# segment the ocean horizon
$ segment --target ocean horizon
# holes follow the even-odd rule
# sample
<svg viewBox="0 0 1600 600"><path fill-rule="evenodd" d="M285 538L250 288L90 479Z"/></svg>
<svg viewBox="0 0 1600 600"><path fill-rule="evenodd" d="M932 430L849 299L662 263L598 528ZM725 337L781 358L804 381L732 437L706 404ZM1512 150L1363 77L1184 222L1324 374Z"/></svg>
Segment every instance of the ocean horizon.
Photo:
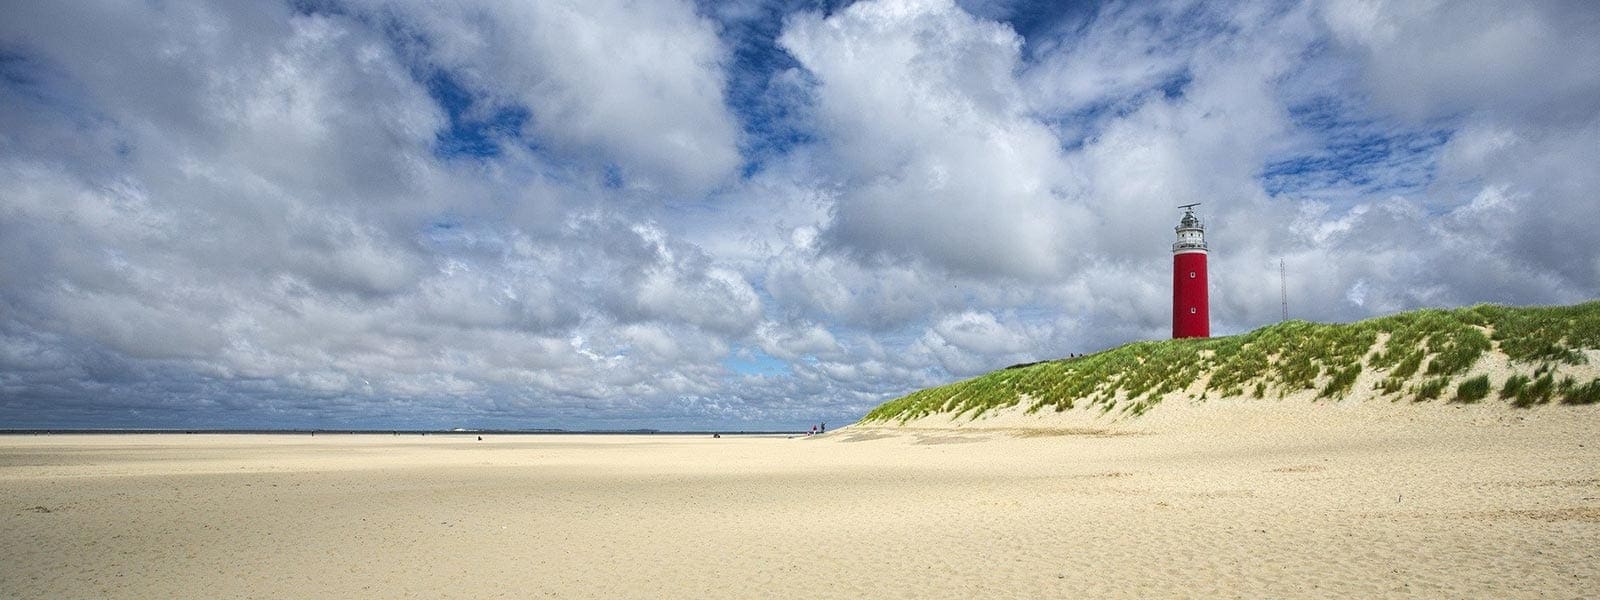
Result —
<svg viewBox="0 0 1600 600"><path fill-rule="evenodd" d="M100 435L129 434L229 434L342 435L634 435L797 435L808 433L801 430L743 430L709 429L682 430L668 429L455 429L320 429L298 428L18 428L14 429L0 429L0 435L70 435L93 434Z"/></svg>

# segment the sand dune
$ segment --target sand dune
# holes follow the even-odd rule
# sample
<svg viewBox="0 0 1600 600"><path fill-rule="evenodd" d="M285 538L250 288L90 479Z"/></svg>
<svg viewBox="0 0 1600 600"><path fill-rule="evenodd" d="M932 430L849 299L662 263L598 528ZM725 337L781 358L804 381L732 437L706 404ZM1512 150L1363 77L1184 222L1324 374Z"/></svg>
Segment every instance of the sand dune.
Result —
<svg viewBox="0 0 1600 600"><path fill-rule="evenodd" d="M792 594L828 598L1102 597L1593 597L1600 576L1600 410L1549 406L1526 412L1491 406L1215 402L1151 414L1136 423L1063 422L1061 427L892 429L850 428L815 438L602 437L342 436L0 436L0 598L290 597L769 597Z"/></svg>

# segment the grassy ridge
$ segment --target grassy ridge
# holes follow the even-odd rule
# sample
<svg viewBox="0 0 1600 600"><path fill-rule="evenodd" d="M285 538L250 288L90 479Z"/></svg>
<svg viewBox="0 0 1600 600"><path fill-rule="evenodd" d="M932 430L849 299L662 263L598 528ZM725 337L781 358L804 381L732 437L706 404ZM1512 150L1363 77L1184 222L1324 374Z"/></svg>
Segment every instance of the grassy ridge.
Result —
<svg viewBox="0 0 1600 600"><path fill-rule="evenodd" d="M1139 415L1169 394L1203 382L1202 395L1280 398L1310 390L1319 398L1340 399L1350 394L1362 373L1382 375L1373 385L1376 394L1390 399L1476 401L1490 396L1486 377L1466 377L1484 354L1499 351L1514 365L1538 366L1532 377L1513 377L1502 383L1499 397L1521 407L1553 401L1580 404L1600 402L1600 380L1581 383L1559 374L1561 367L1586 363L1582 350L1600 348L1600 305L1600 301L1562 307L1512 307L1484 305L1452 310L1419 310L1348 324L1320 324L1292 320L1230 337L1136 342L1088 356L1013 367L948 385L927 389L887 402L867 414L863 421L904 421L934 414L977 416L990 410L1015 406L1027 399L1029 411L1060 411L1081 406Z"/></svg>

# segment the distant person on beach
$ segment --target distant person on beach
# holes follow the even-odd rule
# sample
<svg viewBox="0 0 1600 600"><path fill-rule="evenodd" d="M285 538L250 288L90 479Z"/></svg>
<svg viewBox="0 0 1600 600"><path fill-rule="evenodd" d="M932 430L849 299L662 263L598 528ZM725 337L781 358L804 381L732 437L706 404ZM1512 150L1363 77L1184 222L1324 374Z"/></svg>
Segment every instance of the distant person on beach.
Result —
<svg viewBox="0 0 1600 600"><path fill-rule="evenodd" d="M819 425L819 433L825 433L826 431L826 424L827 423L823 422Z"/></svg>

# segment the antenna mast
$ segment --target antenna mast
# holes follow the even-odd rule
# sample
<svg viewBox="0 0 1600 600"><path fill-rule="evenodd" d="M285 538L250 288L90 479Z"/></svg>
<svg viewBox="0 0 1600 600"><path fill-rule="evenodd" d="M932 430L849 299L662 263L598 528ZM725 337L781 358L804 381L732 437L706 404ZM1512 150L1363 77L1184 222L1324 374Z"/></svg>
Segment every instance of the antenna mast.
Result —
<svg viewBox="0 0 1600 600"><path fill-rule="evenodd" d="M1287 322L1288 318L1287 294L1286 287L1286 272L1284 260L1280 257L1280 291L1282 306L1282 320Z"/></svg>

